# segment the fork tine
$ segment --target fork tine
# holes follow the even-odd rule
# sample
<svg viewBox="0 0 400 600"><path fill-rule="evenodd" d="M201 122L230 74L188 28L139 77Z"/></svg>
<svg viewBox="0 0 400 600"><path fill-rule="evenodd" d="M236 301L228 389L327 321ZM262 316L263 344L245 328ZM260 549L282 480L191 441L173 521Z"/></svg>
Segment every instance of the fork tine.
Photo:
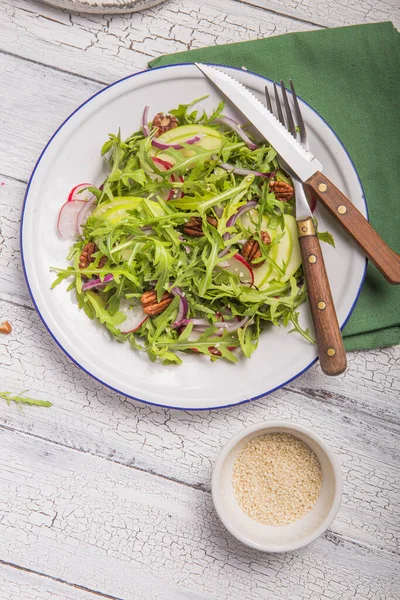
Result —
<svg viewBox="0 0 400 600"><path fill-rule="evenodd" d="M300 140L303 146L308 150L308 146L307 133L304 121L302 115L293 83L290 78L290 85L294 106L295 111L296 119L300 132Z"/></svg>
<svg viewBox="0 0 400 600"><path fill-rule="evenodd" d="M268 110L272 113L273 113L272 105L270 96L268 88L268 86L265 86L265 96Z"/></svg>
<svg viewBox="0 0 400 600"><path fill-rule="evenodd" d="M286 90L284 83L281 79L280 85L284 104L287 120L288 125L287 127L291 134L296 137L296 132L295 125L293 119L292 113L290 107Z"/></svg>
<svg viewBox="0 0 400 600"><path fill-rule="evenodd" d="M277 84L274 81L274 91L277 109L278 117L279 121L281 122L284 127L286 127L284 116L283 114L279 96Z"/></svg>

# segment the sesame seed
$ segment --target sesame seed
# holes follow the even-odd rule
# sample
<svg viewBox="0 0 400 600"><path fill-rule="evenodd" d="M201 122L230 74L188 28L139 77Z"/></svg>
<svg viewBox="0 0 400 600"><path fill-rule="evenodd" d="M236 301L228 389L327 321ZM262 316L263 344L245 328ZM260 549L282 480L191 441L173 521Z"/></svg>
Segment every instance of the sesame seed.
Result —
<svg viewBox="0 0 400 600"><path fill-rule="evenodd" d="M322 471L318 460L315 454L304 442L292 435L281 433L272 433L253 438L243 446L236 459L233 468L232 481L235 497L240 507L248 516L262 524L280 526L293 522L299 519L312 509L320 494L322 482Z"/></svg>

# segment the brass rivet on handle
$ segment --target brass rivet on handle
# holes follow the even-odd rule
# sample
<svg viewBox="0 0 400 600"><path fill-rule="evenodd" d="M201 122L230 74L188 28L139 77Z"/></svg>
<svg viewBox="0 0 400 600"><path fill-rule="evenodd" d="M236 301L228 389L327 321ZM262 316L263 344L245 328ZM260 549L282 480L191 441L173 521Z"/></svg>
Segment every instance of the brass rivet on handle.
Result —
<svg viewBox="0 0 400 600"><path fill-rule="evenodd" d="M325 302L321 301L317 303L319 304L317 305L319 310L323 310L327 307L326 306Z"/></svg>
<svg viewBox="0 0 400 600"><path fill-rule="evenodd" d="M318 188L320 192L325 192L327 189L327 185L324 183L320 183L322 184L319 184Z"/></svg>
<svg viewBox="0 0 400 600"><path fill-rule="evenodd" d="M345 206L341 205L337 208L338 213L341 214L345 214L347 210Z"/></svg>
<svg viewBox="0 0 400 600"><path fill-rule="evenodd" d="M317 259L315 255L313 254L311 254L308 258L309 263L313 264L316 263Z"/></svg>
<svg viewBox="0 0 400 600"><path fill-rule="evenodd" d="M302 229L303 232L307 232L307 227L305 226L303 226Z"/></svg>
<svg viewBox="0 0 400 600"><path fill-rule="evenodd" d="M329 348L327 351L327 355L331 357L333 357L336 353L336 352L333 348Z"/></svg>

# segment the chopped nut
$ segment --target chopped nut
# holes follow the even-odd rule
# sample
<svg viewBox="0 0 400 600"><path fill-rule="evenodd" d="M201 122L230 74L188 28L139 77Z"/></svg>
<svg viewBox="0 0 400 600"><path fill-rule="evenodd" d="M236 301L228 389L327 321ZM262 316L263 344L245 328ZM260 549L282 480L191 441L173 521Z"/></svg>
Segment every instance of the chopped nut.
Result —
<svg viewBox="0 0 400 600"><path fill-rule="evenodd" d="M202 227L202 219L199 217L191 217L187 223L184 226L183 232L187 235L191 237L200 237L205 236ZM216 228L219 222L214 218L210 216L207 216L207 222L211 225Z"/></svg>
<svg viewBox="0 0 400 600"><path fill-rule="evenodd" d="M282 181L271 181L269 188L275 195L277 199L286 202L292 199L294 194L294 190L292 186Z"/></svg>
<svg viewBox="0 0 400 600"><path fill-rule="evenodd" d="M87 268L90 264L94 262L95 259L93 255L98 250L96 246L93 242L88 242L83 248L80 256L79 263L79 269L83 269ZM98 268L103 268L107 260L107 256L101 256L99 263Z"/></svg>
<svg viewBox="0 0 400 600"><path fill-rule="evenodd" d="M272 244L271 243L271 238L268 232L264 231L260 231L260 235L262 242L266 245Z"/></svg>
<svg viewBox="0 0 400 600"><path fill-rule="evenodd" d="M253 260L257 258L261 258L262 254L260 250L259 244L254 238L250 238L244 245L241 250L241 254L246 261L251 264ZM256 264L252 266L258 267L261 263L256 263Z"/></svg>
<svg viewBox="0 0 400 600"><path fill-rule="evenodd" d="M262 257L262 253L258 241L251 237L243 246L240 253L247 262L252 265L253 268L256 268L262 265L265 261L252 262L257 259ZM269 236L268 232L261 231L260 236L264 244L269 245L271 242L270 234Z"/></svg>
<svg viewBox="0 0 400 600"><path fill-rule="evenodd" d="M11 324L7 321L5 321L0 324L0 333L6 334L7 335L11 333L12 332L12 328Z"/></svg>
<svg viewBox="0 0 400 600"><path fill-rule="evenodd" d="M167 131L171 129L175 128L179 126L179 121L175 116L169 115L165 115L161 112L154 117L152 125L157 128L155 134L156 137L158 137Z"/></svg>
<svg viewBox="0 0 400 600"><path fill-rule="evenodd" d="M151 316L156 316L162 313L171 303L173 299L173 295L167 292L164 293L159 302L157 302L157 295L155 291L146 291L141 297L141 301L143 308L144 313Z"/></svg>

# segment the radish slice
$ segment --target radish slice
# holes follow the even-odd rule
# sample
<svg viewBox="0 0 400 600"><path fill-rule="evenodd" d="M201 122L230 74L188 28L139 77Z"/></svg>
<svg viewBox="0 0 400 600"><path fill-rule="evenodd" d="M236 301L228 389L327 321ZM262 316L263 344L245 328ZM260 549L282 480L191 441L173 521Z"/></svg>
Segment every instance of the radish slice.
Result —
<svg viewBox="0 0 400 600"><path fill-rule="evenodd" d="M178 199L182 198L184 194L183 194L182 190L177 188L172 188L169 192L166 198L167 202L173 199ZM179 182L183 184L184 180L183 176L175 176L173 173L170 178L171 183L175 183Z"/></svg>
<svg viewBox="0 0 400 600"><path fill-rule="evenodd" d="M89 183L82 183L72 188L68 196L67 202L70 202L76 200L81 200L86 201L90 199L93 195L87 188L93 185Z"/></svg>
<svg viewBox="0 0 400 600"><path fill-rule="evenodd" d="M245 284L250 283L252 286L254 282L254 273L252 268L250 265L240 254L237 254L227 260L220 262L217 266L228 271L233 274L238 276L241 282Z"/></svg>
<svg viewBox="0 0 400 600"><path fill-rule="evenodd" d="M142 307L140 303L136 304L132 304L125 300L121 300L120 305L119 311L126 315L126 318L124 322L115 327L124 334L130 333L135 331L139 329L142 324L149 318L144 312Z"/></svg>
<svg viewBox="0 0 400 600"><path fill-rule="evenodd" d="M73 201L68 201L61 207L58 218L57 227L58 232L62 239L66 239L78 235L78 229L77 222L78 216L83 207L87 203L83 200L71 200Z"/></svg>
<svg viewBox="0 0 400 600"><path fill-rule="evenodd" d="M152 157L153 162L154 162L157 167L159 171L165 171L171 169L173 166L173 164L169 162L164 160L157 157Z"/></svg>
<svg viewBox="0 0 400 600"><path fill-rule="evenodd" d="M90 213L94 210L94 206L93 206L96 201L96 196L92 195L92 197L85 202L83 207L78 216L77 221L77 226L78 232L81 236L83 233L83 227L85 224Z"/></svg>

